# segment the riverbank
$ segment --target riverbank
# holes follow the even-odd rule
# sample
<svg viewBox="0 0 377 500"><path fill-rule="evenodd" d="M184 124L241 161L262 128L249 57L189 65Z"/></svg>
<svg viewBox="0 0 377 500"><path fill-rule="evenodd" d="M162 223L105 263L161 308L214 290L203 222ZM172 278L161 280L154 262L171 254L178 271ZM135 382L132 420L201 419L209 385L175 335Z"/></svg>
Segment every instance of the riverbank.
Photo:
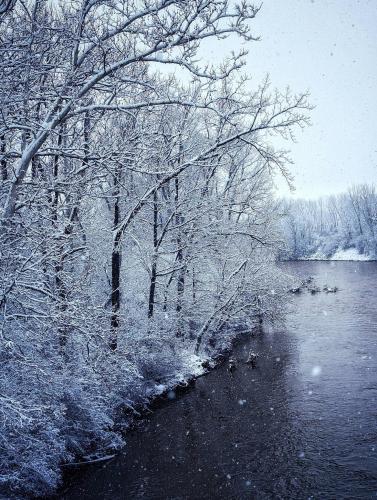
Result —
<svg viewBox="0 0 377 500"><path fill-rule="evenodd" d="M259 326L250 332L242 331L234 334L229 347L210 360L210 367L207 363L208 359L203 363L207 366L184 382L166 388L162 393L151 398L147 406L140 408L139 414L133 419L125 434L126 446L115 455L108 458L109 462L83 463L66 469L64 476L64 485L53 495L42 499L47 500L71 498L71 489L76 487L87 474L94 474L113 465L114 461L121 460L125 457L130 466L134 466L133 458L139 454L141 442L135 443L134 440L140 432L155 443L164 435L169 432L169 436L176 437L179 443L183 436L189 436L191 431L182 432L182 418L169 422L159 433L160 423L156 424L156 429L149 434L150 430L149 425L150 421L157 417L160 422L168 410L181 405L186 398L201 392L207 386L206 377L218 379L224 372L233 384L241 372L248 373L259 373L247 363L248 351L260 343L263 337L262 331ZM115 499L125 498L126 493L122 493L116 483L119 474L115 474L112 484L98 492L98 498L112 498L115 485ZM96 486L92 491L84 492L73 492L72 498L76 498L84 493L83 498L91 498L97 496ZM233 372L229 372L227 360L234 357L237 361L237 369ZM151 498L162 498L169 493L151 492ZM172 469L177 463L178 457L172 456ZM237 402L241 407L245 404L246 400L241 399ZM148 453L145 449L142 454L144 458L148 458ZM143 471L145 467L137 466L138 472ZM158 470L159 464L157 460L153 467ZM193 492L191 498L196 498ZM266 363L263 359L261 364ZM130 498L133 498L133 492Z"/></svg>
<svg viewBox="0 0 377 500"><path fill-rule="evenodd" d="M366 254L362 254L358 252L356 248L350 248L346 249L339 249L335 250L331 255L319 249L315 253L300 255L296 255L295 257L284 255L280 258L282 262L309 261L338 261L361 262L373 262L377 260L374 256Z"/></svg>
<svg viewBox="0 0 377 500"><path fill-rule="evenodd" d="M127 409L123 408L122 413L118 415L118 421L114 422L113 430L123 436L123 446L116 453L110 454L108 449L102 455L97 453L85 456L71 463L62 464L63 474L63 484L54 494L37 498L48 499L62 498L65 492L80 474L85 473L92 467L102 466L106 462L116 458L123 453L135 452L129 449L128 438L130 434L139 428L154 411L159 410L167 405L176 401L194 388L198 379L211 373L222 366L232 353L233 349L243 345L258 337L262 332L260 326L256 324L251 330L234 331L227 336L228 341L221 350L213 351L212 357L202 357L195 355L191 355L191 369L184 374L180 373L164 381L159 381L145 391L143 402L136 405L132 408Z"/></svg>
<svg viewBox="0 0 377 500"><path fill-rule="evenodd" d="M358 252L356 248L350 248L345 250L343 249L337 249L331 256L327 256L324 252L318 251L314 254L307 257L302 257L297 260L302 260L333 261L374 261L375 259L368 255L362 254Z"/></svg>

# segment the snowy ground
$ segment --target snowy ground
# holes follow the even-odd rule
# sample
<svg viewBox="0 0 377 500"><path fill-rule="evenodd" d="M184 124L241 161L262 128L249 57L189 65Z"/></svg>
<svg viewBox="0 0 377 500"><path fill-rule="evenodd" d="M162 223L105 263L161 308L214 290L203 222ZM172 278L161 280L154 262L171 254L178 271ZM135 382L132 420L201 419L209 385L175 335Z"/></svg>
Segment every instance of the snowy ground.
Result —
<svg viewBox="0 0 377 500"><path fill-rule="evenodd" d="M325 254L320 251L318 251L314 254L308 257L303 258L299 260L321 260L344 261L367 261L374 260L370 256L358 253L358 251L354 248L350 248L345 250L339 248L331 257L327 257Z"/></svg>

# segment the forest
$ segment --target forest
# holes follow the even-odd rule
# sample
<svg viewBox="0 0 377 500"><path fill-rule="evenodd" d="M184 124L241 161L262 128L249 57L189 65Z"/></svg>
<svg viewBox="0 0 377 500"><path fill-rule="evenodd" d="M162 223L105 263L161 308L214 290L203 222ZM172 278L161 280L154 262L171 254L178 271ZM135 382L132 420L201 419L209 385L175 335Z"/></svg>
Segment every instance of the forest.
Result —
<svg viewBox="0 0 377 500"><path fill-rule="evenodd" d="M291 182L287 152L274 146L275 138L292 139L295 129L307 126L310 107L307 95L275 90L267 77L250 91L248 77L242 73L245 51L228 54L218 67L200 63L199 49L207 38L238 37L247 43L258 40L251 27L260 6L218 0L55 0L0 1L0 152L0 323L0 489L6 496L51 494L61 482L61 465L107 455L123 446L122 430L126 429L135 413L153 397L203 371L203 364L229 345L237 329L249 330L261 316L272 319L283 313L288 278L275 264L282 247L279 202L272 197L275 174Z"/></svg>
<svg viewBox="0 0 377 500"><path fill-rule="evenodd" d="M285 246L280 257L291 260L312 258L317 259L332 259L347 260L347 255L351 255L356 260L377 260L377 193L374 184L360 184L349 188L348 192L312 200L297 199L291 200L283 200L281 205L282 217L282 230L285 237Z"/></svg>

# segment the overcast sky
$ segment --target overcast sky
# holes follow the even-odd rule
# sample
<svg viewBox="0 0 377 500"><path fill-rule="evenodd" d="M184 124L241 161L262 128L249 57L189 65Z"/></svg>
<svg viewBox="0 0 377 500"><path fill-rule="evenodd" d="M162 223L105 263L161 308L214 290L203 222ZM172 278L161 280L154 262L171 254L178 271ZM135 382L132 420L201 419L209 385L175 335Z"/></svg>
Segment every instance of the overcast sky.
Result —
<svg viewBox="0 0 377 500"><path fill-rule="evenodd" d="M261 36L261 41L247 44L249 52L246 70L257 84L268 71L273 85L283 89L288 85L296 92L309 90L311 94L310 102L316 107L312 112L312 126L297 134L297 144L291 145L292 157L295 163L291 170L295 177L296 191L294 197L314 197L344 191L352 184L362 182L377 182L377 0L264 0L262 9L252 24L253 34ZM219 57L219 44L211 41L205 51L215 60ZM224 42L227 50L240 48L240 41L233 38ZM281 194L288 191L279 183Z"/></svg>

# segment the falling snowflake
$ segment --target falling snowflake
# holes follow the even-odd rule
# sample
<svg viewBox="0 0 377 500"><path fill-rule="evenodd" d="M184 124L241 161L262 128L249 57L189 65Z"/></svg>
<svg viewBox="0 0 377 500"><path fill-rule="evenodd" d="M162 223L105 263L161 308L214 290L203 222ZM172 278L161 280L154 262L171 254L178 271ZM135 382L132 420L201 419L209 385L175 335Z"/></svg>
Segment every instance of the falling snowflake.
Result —
<svg viewBox="0 0 377 500"><path fill-rule="evenodd" d="M312 368L311 375L314 377L316 377L320 375L322 371L322 368L319 366L315 366Z"/></svg>
<svg viewBox="0 0 377 500"><path fill-rule="evenodd" d="M167 395L168 399L172 400L176 398L176 394L175 391L171 390L167 393Z"/></svg>

